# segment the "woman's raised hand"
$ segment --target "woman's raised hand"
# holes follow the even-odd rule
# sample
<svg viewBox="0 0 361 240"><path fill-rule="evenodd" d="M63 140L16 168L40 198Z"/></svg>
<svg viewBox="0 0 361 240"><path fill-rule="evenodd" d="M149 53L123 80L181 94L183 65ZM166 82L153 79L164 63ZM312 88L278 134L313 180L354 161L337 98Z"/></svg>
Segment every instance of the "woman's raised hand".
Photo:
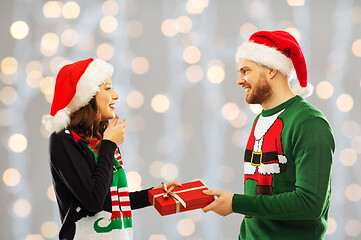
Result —
<svg viewBox="0 0 361 240"><path fill-rule="evenodd" d="M119 119L119 115L117 113L113 120L108 126L104 132L103 135L103 139L113 141L117 146L123 143L125 137L125 133L127 121L125 118L122 122L121 121L118 125L117 123Z"/></svg>

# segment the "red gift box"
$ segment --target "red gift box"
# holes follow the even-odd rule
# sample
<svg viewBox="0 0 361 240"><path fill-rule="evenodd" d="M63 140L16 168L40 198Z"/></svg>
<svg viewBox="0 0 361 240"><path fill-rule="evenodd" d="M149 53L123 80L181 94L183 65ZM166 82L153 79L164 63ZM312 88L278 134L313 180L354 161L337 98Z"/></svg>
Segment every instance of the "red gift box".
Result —
<svg viewBox="0 0 361 240"><path fill-rule="evenodd" d="M202 208L214 201L214 196L204 195L203 191L209 189L200 181L196 181L187 183L180 184L183 186L174 186L164 190L165 189L160 188L154 189L148 191L149 202L153 205L162 216L173 214L179 212L187 211L195 209ZM166 194L166 190L171 191L170 195ZM186 207L182 206L182 202L186 204Z"/></svg>

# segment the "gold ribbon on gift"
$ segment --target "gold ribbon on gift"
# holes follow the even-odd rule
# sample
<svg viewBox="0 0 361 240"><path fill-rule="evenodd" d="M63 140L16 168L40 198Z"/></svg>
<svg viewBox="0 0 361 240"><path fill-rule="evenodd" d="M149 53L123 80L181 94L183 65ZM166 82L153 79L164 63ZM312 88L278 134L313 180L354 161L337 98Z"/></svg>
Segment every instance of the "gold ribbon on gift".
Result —
<svg viewBox="0 0 361 240"><path fill-rule="evenodd" d="M197 190L207 188L204 186L196 187L188 189L176 191L177 192L172 192L172 191L175 187L175 185L172 185L168 190L166 185L163 181L160 187L161 188L165 191L165 193L154 195L153 200L153 205L155 208L155 199L160 196L167 197L171 197L176 203L176 213L180 212L180 205L181 203L183 207L186 208L186 204L182 198L177 195L177 193L179 193Z"/></svg>

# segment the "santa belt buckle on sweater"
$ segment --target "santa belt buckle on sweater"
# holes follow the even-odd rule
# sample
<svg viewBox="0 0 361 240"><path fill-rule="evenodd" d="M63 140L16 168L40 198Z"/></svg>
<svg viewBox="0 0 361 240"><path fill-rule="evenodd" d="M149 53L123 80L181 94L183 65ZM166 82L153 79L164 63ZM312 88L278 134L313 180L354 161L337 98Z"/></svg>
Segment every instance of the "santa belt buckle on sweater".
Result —
<svg viewBox="0 0 361 240"><path fill-rule="evenodd" d="M251 164L255 166L260 166L262 162L262 154L263 156L262 152L256 152L252 151Z"/></svg>
<svg viewBox="0 0 361 240"><path fill-rule="evenodd" d="M122 167L116 167L113 165L114 170L113 171L113 172L117 172L119 168L120 169Z"/></svg>

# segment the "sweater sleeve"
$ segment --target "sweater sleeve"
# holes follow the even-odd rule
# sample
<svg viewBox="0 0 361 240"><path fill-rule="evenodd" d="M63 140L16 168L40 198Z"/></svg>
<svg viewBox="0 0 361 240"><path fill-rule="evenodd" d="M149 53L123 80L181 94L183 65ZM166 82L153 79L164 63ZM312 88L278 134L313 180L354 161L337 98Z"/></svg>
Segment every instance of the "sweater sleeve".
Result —
<svg viewBox="0 0 361 240"><path fill-rule="evenodd" d="M51 166L71 193L88 211L97 212L101 210L108 193L112 181L113 173L113 168L112 170L114 152L116 148L116 144L108 140L102 140L101 146L99 153L98 162L92 170L90 167L86 153L74 139L71 134L66 134L62 132L58 134L53 134L50 139L50 156Z"/></svg>
<svg viewBox="0 0 361 240"><path fill-rule="evenodd" d="M295 187L294 191L277 194L271 196L265 195L250 196L238 194L234 194L232 201L232 208L234 212L264 218L278 220L298 220L315 219L319 218L328 203L327 198L330 191L330 176L333 152L335 147L333 135L328 123L324 119L316 118L302 123L298 129L293 134L293 156L295 160L295 172L296 176Z"/></svg>
<svg viewBox="0 0 361 240"><path fill-rule="evenodd" d="M131 206L131 209L137 209L146 207L151 205L148 199L148 191L152 189L153 188L148 188L150 189L146 189L139 191L131 192L129 193Z"/></svg>

